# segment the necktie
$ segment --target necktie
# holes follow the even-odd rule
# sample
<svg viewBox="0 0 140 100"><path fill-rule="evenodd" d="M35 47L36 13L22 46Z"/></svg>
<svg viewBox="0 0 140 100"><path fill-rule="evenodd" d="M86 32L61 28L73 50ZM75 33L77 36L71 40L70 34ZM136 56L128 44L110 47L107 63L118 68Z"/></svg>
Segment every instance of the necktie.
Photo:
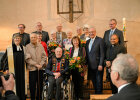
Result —
<svg viewBox="0 0 140 100"><path fill-rule="evenodd" d="M90 52L92 47L93 41L93 39L91 39L89 45L89 52Z"/></svg>
<svg viewBox="0 0 140 100"><path fill-rule="evenodd" d="M112 33L113 35L113 30L111 30L110 33L109 38L109 42L111 38Z"/></svg>

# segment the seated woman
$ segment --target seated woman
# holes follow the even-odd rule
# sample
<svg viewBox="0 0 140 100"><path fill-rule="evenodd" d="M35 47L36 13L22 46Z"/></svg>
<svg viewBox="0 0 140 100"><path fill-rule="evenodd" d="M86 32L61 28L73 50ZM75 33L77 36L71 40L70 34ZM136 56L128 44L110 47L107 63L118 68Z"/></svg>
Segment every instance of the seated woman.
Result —
<svg viewBox="0 0 140 100"><path fill-rule="evenodd" d="M24 47L20 44L21 42L21 38L20 34L15 34L13 38L14 43L12 44L13 45L7 48L5 53L2 58L2 66L3 66L6 68L3 70L11 73L14 73L15 75L15 81L16 87L15 91L20 100L25 100L25 73L26 69L24 60Z"/></svg>
<svg viewBox="0 0 140 100"><path fill-rule="evenodd" d="M62 80L63 82L65 72L68 70L68 64L69 66L68 60L64 59L66 58L62 56L62 49L59 47L58 46L55 50L55 53L56 57L52 57L49 61L45 71L46 71L46 72L48 76L49 87L48 88L48 100L52 100L53 96L53 88L55 83L56 85L56 95L55 99L56 98L55 100L60 100L61 86Z"/></svg>
<svg viewBox="0 0 140 100"><path fill-rule="evenodd" d="M48 52L48 59L49 59L53 56L54 56L55 52L55 48L58 47L53 45L60 45L61 47L61 41L57 40L56 37L56 33L57 32L53 31L51 33L51 39L47 42Z"/></svg>
<svg viewBox="0 0 140 100"><path fill-rule="evenodd" d="M72 37L72 33L73 35L72 31L68 30L70 31L67 31L67 39L64 39L63 41L63 45L66 50L69 50L70 47L72 47L71 41Z"/></svg>
<svg viewBox="0 0 140 100"><path fill-rule="evenodd" d="M81 92L82 90L82 86L84 77L82 76L81 71L80 73L77 67L76 68L71 70L72 76L72 80L74 84L74 88L76 99L76 100L80 100L79 99L81 95L79 95L83 92ZM70 58L75 57L81 57L85 58L86 54L85 49L84 47L81 47L81 42L79 37L78 36L74 36L72 39L72 43L73 47L70 48ZM83 67L85 65L79 65L79 67Z"/></svg>

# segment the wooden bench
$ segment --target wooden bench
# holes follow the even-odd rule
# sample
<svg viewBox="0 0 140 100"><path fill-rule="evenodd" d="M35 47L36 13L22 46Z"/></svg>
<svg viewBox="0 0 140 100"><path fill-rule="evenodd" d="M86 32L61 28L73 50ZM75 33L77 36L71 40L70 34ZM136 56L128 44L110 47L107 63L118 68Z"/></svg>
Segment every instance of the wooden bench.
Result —
<svg viewBox="0 0 140 100"><path fill-rule="evenodd" d="M109 97L113 95L111 94L102 94L100 95L90 95L90 100L105 100Z"/></svg>

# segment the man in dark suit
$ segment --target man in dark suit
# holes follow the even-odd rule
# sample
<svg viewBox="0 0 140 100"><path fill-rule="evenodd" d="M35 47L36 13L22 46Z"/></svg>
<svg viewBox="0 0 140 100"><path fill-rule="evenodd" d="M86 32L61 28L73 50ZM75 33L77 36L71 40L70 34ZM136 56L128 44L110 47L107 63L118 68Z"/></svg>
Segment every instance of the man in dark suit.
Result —
<svg viewBox="0 0 140 100"><path fill-rule="evenodd" d="M140 87L136 84L137 78L138 80L139 68L138 63L136 61L131 55L127 54L119 54L115 60L113 62L111 68L111 79L113 83L118 89L118 93L113 95L113 96L110 97L106 100L140 100Z"/></svg>
<svg viewBox="0 0 140 100"><path fill-rule="evenodd" d="M119 39L119 44L124 45L124 41L123 32L120 30L116 28L117 24L117 20L116 19L112 19L109 21L109 25L110 29L106 31L105 31L103 39L105 44L105 54L108 47L109 48L111 44L110 41L111 35L113 34L117 34ZM107 69L106 71L106 78L107 80L106 81L110 80L109 79L109 73Z"/></svg>
<svg viewBox="0 0 140 100"><path fill-rule="evenodd" d="M89 77L92 81L95 89L95 93L97 94L101 94L102 92L102 84L103 70L104 54L104 44L102 38L101 38L97 36L96 35L96 29L94 28L90 28L90 38L86 43L86 56L87 56L86 58L88 66L88 71Z"/></svg>
<svg viewBox="0 0 140 100"><path fill-rule="evenodd" d="M109 79L112 91L112 94L114 94L118 92L117 87L113 85L113 84L110 78L110 70L112 63L112 61L116 58L119 53L126 53L126 48L122 45L119 44L119 39L117 35L115 34L114 33L111 37L110 41L111 45L107 50L105 60L106 67L108 68L109 74Z"/></svg>
<svg viewBox="0 0 140 100"><path fill-rule="evenodd" d="M62 31L62 25L60 23L57 27L56 38L59 42L60 40L62 44L63 42L63 40L67 38L67 37L66 33Z"/></svg>
<svg viewBox="0 0 140 100"><path fill-rule="evenodd" d="M110 29L106 31L105 31L103 39L105 43L105 46L106 48L111 45L110 43L110 39L112 34L117 34L119 39L119 44L123 45L124 44L124 40L123 33L122 31L116 28L117 23L116 19L111 19L109 23Z"/></svg>
<svg viewBox="0 0 140 100"><path fill-rule="evenodd" d="M47 43L49 39L49 35L48 32L42 30L43 27L41 22L37 22L37 27L36 25L37 31L36 31L32 33L36 33L41 32L42 34L42 42L43 40L46 44Z"/></svg>
<svg viewBox="0 0 140 100"><path fill-rule="evenodd" d="M13 38L15 34L20 34L21 38L22 38L21 43L24 47L25 46L30 43L30 37L28 33L25 33L25 28L26 28L24 24L19 24L18 26L19 32L14 34L13 33L12 40L12 44L13 42Z"/></svg>

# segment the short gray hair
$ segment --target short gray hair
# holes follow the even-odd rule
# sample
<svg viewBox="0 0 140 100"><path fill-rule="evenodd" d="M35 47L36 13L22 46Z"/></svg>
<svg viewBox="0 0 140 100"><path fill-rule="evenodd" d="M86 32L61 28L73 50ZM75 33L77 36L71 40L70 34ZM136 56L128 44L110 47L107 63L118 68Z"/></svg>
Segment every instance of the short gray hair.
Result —
<svg viewBox="0 0 140 100"><path fill-rule="evenodd" d="M137 81L139 72L139 67L137 62L134 57L129 54L121 54L117 55L117 58L113 61L112 66L112 70L117 71L119 74L121 79L127 81L129 83L135 83Z"/></svg>

